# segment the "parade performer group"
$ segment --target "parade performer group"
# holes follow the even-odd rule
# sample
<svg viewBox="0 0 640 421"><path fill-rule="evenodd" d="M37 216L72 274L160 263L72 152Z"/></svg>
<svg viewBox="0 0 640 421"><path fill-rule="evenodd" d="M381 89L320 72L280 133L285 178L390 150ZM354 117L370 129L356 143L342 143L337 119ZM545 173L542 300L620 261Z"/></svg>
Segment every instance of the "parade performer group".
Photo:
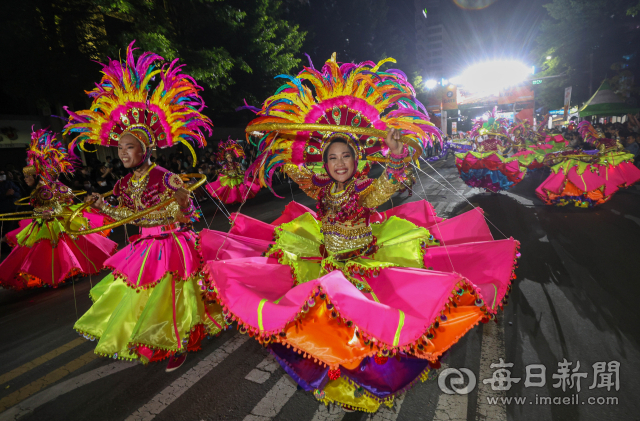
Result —
<svg viewBox="0 0 640 421"><path fill-rule="evenodd" d="M105 357L152 362L169 358L167 372L183 364L188 351L198 351L202 339L237 322L237 328L266 346L287 373L324 404L336 403L345 409L376 412L382 404L389 406L416 382L432 377L446 351L478 323L492 320L506 302L519 255L519 243L512 238L494 241L480 208L446 220L437 216L432 206L422 199L382 212L375 211L395 193L409 186L414 163L426 145L441 141L440 131L432 124L403 71L379 68L389 61L338 64L334 54L319 71L310 64L267 99L246 132L261 133L258 143L260 154L245 179L270 189L275 170L285 172L306 194L317 201L316 212L292 201L271 225L240 214L232 214L229 233L207 230L195 234L191 225L198 217L183 178L151 163L152 150L187 142L205 146L203 130L210 131L211 121L202 114L201 88L176 64L148 51L135 60L132 42L123 62L112 60L102 68L103 78L89 94L93 102L88 110L72 111L64 134L75 134L71 148L90 144L116 147L124 166L133 171L114 185L115 205L94 193L65 220L67 231L88 241L109 241L94 233L104 227L79 226L77 216L87 205L114 221L105 227L128 223L141 228L120 251L98 265L112 271L89 291L93 304L73 327L86 338L97 341L95 352ZM238 187L239 170L232 158L239 158L238 145L228 141L222 149L229 165L220 186ZM382 166L382 175L369 179L370 165ZM42 213L44 222L57 212ZM56 176L68 167L47 173Z"/></svg>
<svg viewBox="0 0 640 421"><path fill-rule="evenodd" d="M628 187L640 180L640 170L633 164L634 156L626 151L615 140L606 138L603 134L596 131L588 121L582 121L578 127L578 131L586 143L595 149L584 149L578 146L576 142L557 152L548 154L546 158L548 164L551 168L551 175L536 189L536 193L545 204L563 206L569 204L579 207L592 207L606 202L621 188Z"/></svg>
<svg viewBox="0 0 640 421"><path fill-rule="evenodd" d="M456 166L462 179L468 186L482 188L488 191L496 193L503 190L507 190L520 182L526 174L526 169L521 168L516 157L507 158L503 156L506 146L501 139L508 139L506 119L496 118L494 109L486 123L478 119L469 135L476 140L476 150L456 154ZM478 138L483 135L485 139L478 144Z"/></svg>
<svg viewBox="0 0 640 421"><path fill-rule="evenodd" d="M94 274L100 271L105 260L116 251L118 244L99 234L79 235L68 235L63 225L63 218L77 208L79 204L73 205L75 196L69 187L58 180L61 175L70 175L74 173L73 161L59 139L50 131L42 129L32 133L30 146L27 152L27 166L23 168L26 183L33 189L28 203L33 207L33 218L21 221L19 228L7 234L8 243L14 248L9 255L0 265L0 286L17 290L45 286L56 287L72 277ZM74 229L81 230L103 225L104 217L98 214L86 212L74 222Z"/></svg>
<svg viewBox="0 0 640 421"><path fill-rule="evenodd" d="M238 321L238 328L268 347L285 371L323 403L335 402L348 410L376 411L383 403L392 407L395 398L439 366L440 357L478 322L489 320L503 304L512 278L519 243L512 239L494 241L479 209L444 222L426 201L413 202L382 213L374 211L404 184L412 160L426 142L440 141L440 135L416 102L414 90L400 70L380 71L381 63L338 64L333 56L320 71L310 65L266 101L247 131L261 131L258 177L269 188L272 174L279 166L311 197L317 200L317 212L290 205L280 219L270 225L242 215L233 215L234 224L229 234L208 231L201 236L202 246L216 251L216 258L205 263L206 287L209 298L221 304L227 321ZM358 161L364 159L384 164L384 173L374 180L358 169ZM312 172L319 162L325 171Z"/></svg>
<svg viewBox="0 0 640 421"><path fill-rule="evenodd" d="M222 166L219 177L212 183L207 184L206 188L210 195L226 204L241 203L256 196L257 193L260 189L260 184L252 179L245 181L245 172L240 163L235 160L245 157L245 153L241 146L233 139L229 139L228 141L220 143L218 151L218 160Z"/></svg>
<svg viewBox="0 0 640 421"><path fill-rule="evenodd" d="M219 332L224 322L216 305L202 301L198 282L201 278L202 258L198 236L191 228L191 224L198 216L181 177L149 162L152 149L172 146L179 142L191 141L200 147L206 144L202 130L211 131L211 121L201 113L204 104L199 94L201 88L173 62L159 68L155 67L156 62L162 63L162 57L152 53L144 53L135 61L133 54L134 48L129 45L125 63L113 60L103 67L103 79L89 95L94 99L90 109L70 113L70 120L64 131L79 134L73 142L81 146L86 143L118 147L118 154L125 167L134 171L116 182L113 193L119 203L115 206L108 204L98 195L94 196L92 206L116 220L135 218L132 223L140 228L140 234L129 238L129 244L103 263L112 272L91 290L92 307L77 321L74 328L87 337L98 339L95 353L121 359L138 359L143 362L156 361L170 357L166 371L174 370L184 362L186 351L200 350L200 342L207 335ZM163 203L173 197L173 202L142 217L135 217L141 212ZM152 78L159 79L152 85Z"/></svg>

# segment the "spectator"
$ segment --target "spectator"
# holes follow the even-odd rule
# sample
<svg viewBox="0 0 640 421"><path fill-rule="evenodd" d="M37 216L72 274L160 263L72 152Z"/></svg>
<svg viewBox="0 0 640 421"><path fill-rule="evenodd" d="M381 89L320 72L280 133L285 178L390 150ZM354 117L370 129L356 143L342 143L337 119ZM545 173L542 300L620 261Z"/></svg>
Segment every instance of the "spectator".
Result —
<svg viewBox="0 0 640 421"><path fill-rule="evenodd" d="M637 143L638 135L635 133L629 133L626 138L624 142L625 150L626 150L634 155L634 159L635 161L638 157L640 153L640 144Z"/></svg>

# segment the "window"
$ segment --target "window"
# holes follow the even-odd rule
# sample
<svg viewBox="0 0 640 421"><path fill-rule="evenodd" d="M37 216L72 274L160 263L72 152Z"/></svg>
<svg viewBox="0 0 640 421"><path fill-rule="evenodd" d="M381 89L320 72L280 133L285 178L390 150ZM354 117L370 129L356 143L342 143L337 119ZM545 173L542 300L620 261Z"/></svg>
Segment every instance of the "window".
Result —
<svg viewBox="0 0 640 421"><path fill-rule="evenodd" d="M435 36L429 37L427 38L427 42L441 41L442 40L442 36L440 34L439 36Z"/></svg>

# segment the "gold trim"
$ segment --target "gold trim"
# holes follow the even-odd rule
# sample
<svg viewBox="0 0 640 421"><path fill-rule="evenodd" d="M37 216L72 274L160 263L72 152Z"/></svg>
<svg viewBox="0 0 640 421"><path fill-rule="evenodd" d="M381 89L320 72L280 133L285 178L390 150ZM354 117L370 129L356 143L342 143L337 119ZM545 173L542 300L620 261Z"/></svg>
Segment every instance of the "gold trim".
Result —
<svg viewBox="0 0 640 421"><path fill-rule="evenodd" d="M90 234L112 229L133 221L160 209L164 208L175 200L172 196L171 198L164 201L154 206L110 224L104 225L100 227L79 231L72 230L70 226L72 221L83 211L90 205L87 203L80 207L67 219L65 219L65 229L68 234L73 235L83 235ZM188 185L184 188L190 192L203 185L206 181L206 175L197 173L191 174L182 175L183 178L195 178L200 179L192 185ZM102 196L107 197L113 193L109 192Z"/></svg>
<svg viewBox="0 0 640 421"><path fill-rule="evenodd" d="M265 123L261 124L250 125L246 127L245 132L250 133L256 131L273 131L286 132L311 131L349 133L372 136L380 138L386 137L387 133L386 131L368 127L356 127L345 125L313 124L295 123ZM418 160L423 151L422 146L413 139L405 136L401 136L400 141L406 144L414 149L413 160ZM403 161L408 162L413 158L408 157Z"/></svg>

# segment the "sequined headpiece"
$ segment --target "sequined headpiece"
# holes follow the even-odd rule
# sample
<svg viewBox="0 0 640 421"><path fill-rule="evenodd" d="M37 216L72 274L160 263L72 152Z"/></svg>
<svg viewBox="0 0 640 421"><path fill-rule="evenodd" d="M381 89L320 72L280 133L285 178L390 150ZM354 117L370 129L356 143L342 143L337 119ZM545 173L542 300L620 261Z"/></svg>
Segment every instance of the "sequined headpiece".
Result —
<svg viewBox="0 0 640 421"><path fill-rule="evenodd" d="M230 155L235 158L243 158L245 155L243 148L238 144L236 140L230 138L226 141L220 142L218 149L217 156L217 160L221 162L225 160L228 155Z"/></svg>
<svg viewBox="0 0 640 421"><path fill-rule="evenodd" d="M369 61L358 64L350 63L338 64L335 53L318 72L309 59L309 65L295 77L284 75L276 76L289 80L265 101L261 109L245 106L259 116L249 124L247 130L260 124L273 123L295 124L295 129L266 131L256 143L261 154L256 160L257 165L246 173L258 174L262 185L270 187L274 170L287 163L297 164L320 163L322 159L323 149L336 130L316 131L304 128L311 124L320 124L328 126L349 126L355 128L349 137L358 155L373 160L383 157L381 153L384 145L383 139L357 133L357 128L374 128L380 130L391 128L401 129L403 135L414 140L417 145L424 145L441 140L441 133L430 121L425 108L416 98L414 89L403 72L395 69L381 71L380 66L387 62L396 62L389 58L376 63Z"/></svg>
<svg viewBox="0 0 640 421"><path fill-rule="evenodd" d="M140 141L147 155L154 146L161 148L170 147L180 142L187 146L196 160L195 153L189 141L202 148L207 143L201 130L205 130L211 135L211 120L200 112L206 107L199 93L202 89L191 76L181 73L183 65L176 65L178 58L167 65L159 55L149 52L143 53L136 61L133 55L133 41L128 47L125 63L111 59L108 65L103 65L103 77L93 90L86 93L94 100L90 109L74 112L65 107L70 116L69 121L65 128L65 133L79 133L72 146L78 145L83 151L85 143L107 146L115 146L123 135L130 134ZM163 67L156 67L158 61Z"/></svg>
<svg viewBox="0 0 640 421"><path fill-rule="evenodd" d="M54 133L46 129L40 129L42 130L32 131L30 145L27 151L27 166L23 168L23 173L26 175L40 176L45 181L51 183L56 181L61 173L74 173L74 167L72 158L68 155L67 150L60 140L55 139Z"/></svg>

